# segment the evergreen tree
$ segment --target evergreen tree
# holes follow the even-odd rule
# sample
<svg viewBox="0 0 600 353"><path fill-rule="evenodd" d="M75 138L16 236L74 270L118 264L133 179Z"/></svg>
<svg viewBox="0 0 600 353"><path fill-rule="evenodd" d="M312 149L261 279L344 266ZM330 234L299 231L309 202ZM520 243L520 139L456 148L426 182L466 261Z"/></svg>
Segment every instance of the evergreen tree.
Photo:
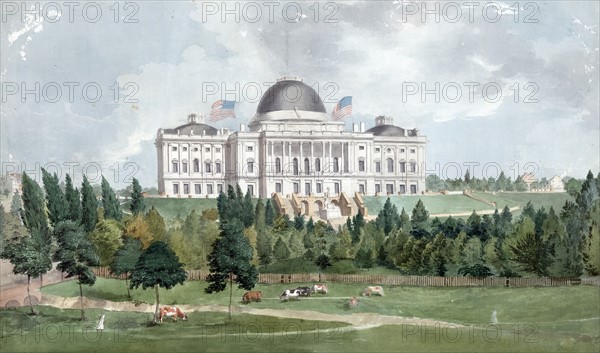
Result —
<svg viewBox="0 0 600 353"><path fill-rule="evenodd" d="M265 207L262 199L258 198L255 208L255 227L258 234L262 231L266 231L266 222Z"/></svg>
<svg viewBox="0 0 600 353"><path fill-rule="evenodd" d="M86 176L84 174L83 178L81 195L82 215L81 223L85 232L91 232L94 228L96 224L97 220L97 215L98 203L92 187L89 182Z"/></svg>
<svg viewBox="0 0 600 353"><path fill-rule="evenodd" d="M65 181L65 198L68 208L68 212L67 219L77 223L81 222L81 204L79 191L75 188L73 186L72 180L69 174L66 174Z"/></svg>
<svg viewBox="0 0 600 353"><path fill-rule="evenodd" d="M85 320L83 300L83 290L82 285L92 286L96 282L96 277L92 270L92 266L99 266L99 259L95 251L95 247L90 241L87 235L81 226L71 221L62 221L57 224L54 230L54 235L57 242L57 249L53 256L53 260L59 262L57 269L67 274L66 278L77 277L79 286L81 305L81 321Z"/></svg>
<svg viewBox="0 0 600 353"><path fill-rule="evenodd" d="M600 200L597 199L592 207L591 214L592 217L589 238L584 254L584 258L585 268L588 274L592 276L596 276L600 275Z"/></svg>
<svg viewBox="0 0 600 353"><path fill-rule="evenodd" d="M311 216L308 221L306 225L306 228L307 234L312 234L314 233L315 225L314 221L312 217L313 216Z"/></svg>
<svg viewBox="0 0 600 353"><path fill-rule="evenodd" d="M275 243L275 245L273 249L273 256L274 256L276 260L280 261L284 260L289 259L290 255L290 251L288 247L282 239L280 236Z"/></svg>
<svg viewBox="0 0 600 353"><path fill-rule="evenodd" d="M296 215L294 219L294 228L297 230L303 230L305 225L304 218L304 216L300 214L298 215Z"/></svg>
<svg viewBox="0 0 600 353"><path fill-rule="evenodd" d="M153 205L150 210L145 214L144 219L147 225L149 231L152 236L153 241L161 241L166 242L166 238L167 234L166 226L163 218ZM191 211L195 213L195 210Z"/></svg>
<svg viewBox="0 0 600 353"><path fill-rule="evenodd" d="M551 256L552 252L551 244L543 239L543 236L535 231L535 224L531 219L525 218L517 227L516 234L517 236L515 244L510 246L514 256L514 260L520 263L524 270L535 274L539 276L548 276L548 269L551 264L552 260Z"/></svg>
<svg viewBox="0 0 600 353"><path fill-rule="evenodd" d="M471 170L467 169L464 177L464 181L466 185L469 185L471 181L470 171Z"/></svg>
<svg viewBox="0 0 600 353"><path fill-rule="evenodd" d="M119 221L122 219L122 214L119 202L116 196L114 191L104 176L102 176L101 188L102 194L102 203L104 210L104 215L105 219L113 219Z"/></svg>
<svg viewBox="0 0 600 353"><path fill-rule="evenodd" d="M90 239L97 251L101 266L109 266L113 261L115 252L122 244L122 238L123 230L121 224L117 221L113 219L105 219L98 222L94 230L90 234Z"/></svg>
<svg viewBox="0 0 600 353"><path fill-rule="evenodd" d="M416 239L428 237L430 233L429 218L429 212L425 208L423 203L419 198L419 200L413 209L411 219L412 234Z"/></svg>
<svg viewBox="0 0 600 353"><path fill-rule="evenodd" d="M142 214L145 210L145 204L144 199L142 193L142 188L139 183L139 181L135 178L133 178L132 186L131 199L130 210L134 216Z"/></svg>
<svg viewBox="0 0 600 353"><path fill-rule="evenodd" d="M15 190L11 202L10 214L11 213L16 216L19 216L22 208L21 196L17 190Z"/></svg>
<svg viewBox="0 0 600 353"><path fill-rule="evenodd" d="M248 228L245 228L243 233L251 247L253 252L252 257L251 264L255 265L255 266L259 265L259 259L257 249L257 233L253 226Z"/></svg>
<svg viewBox="0 0 600 353"><path fill-rule="evenodd" d="M21 217L24 225L30 233L31 232L38 231L40 235L46 239L51 240L46 211L44 194L38 184L25 173L23 173L22 180L22 197L23 206L21 210Z"/></svg>
<svg viewBox="0 0 600 353"><path fill-rule="evenodd" d="M132 218L126 222L124 229L124 234L140 241L143 249L148 248L153 241L153 236L144 217L139 215L133 218Z"/></svg>
<svg viewBox="0 0 600 353"><path fill-rule="evenodd" d="M523 219L526 217L531 218L529 219L534 220L536 215L535 213L535 209L532 204L531 201L528 201L521 214L521 219Z"/></svg>
<svg viewBox="0 0 600 353"><path fill-rule="evenodd" d="M155 287L156 303L154 318L154 322L158 324L159 318L159 287L169 290L178 284L183 284L187 278L187 274L175 253L165 242L158 241L152 243L147 249L142 252L132 272L130 286L132 289L137 288L141 285L143 289Z"/></svg>
<svg viewBox="0 0 600 353"><path fill-rule="evenodd" d="M123 243L114 254L114 259L110 265L110 269L111 273L117 276L125 275L125 282L127 290L127 295L130 300L131 298L130 289L128 281L142 252L141 247L141 243L139 240L129 237L124 237Z"/></svg>
<svg viewBox="0 0 600 353"><path fill-rule="evenodd" d="M215 242L211 253L207 258L209 262L210 273L206 281L210 284L205 289L205 293L222 292L225 288L229 279L230 291L229 315L231 318L232 288L233 290L233 276L236 276L235 280L239 288L250 290L254 287L258 280L258 272L255 266L251 264L253 254L253 250L248 241L243 234L243 225L238 219L234 219L221 224L221 235Z"/></svg>
<svg viewBox="0 0 600 353"><path fill-rule="evenodd" d="M368 246L363 243L358 250L354 261L357 267L369 269L373 267L375 263L374 262L374 258L372 249Z"/></svg>
<svg viewBox="0 0 600 353"><path fill-rule="evenodd" d="M244 200L240 200L242 204L242 214L240 215L245 228L249 228L254 224L255 220L255 211L251 195L249 189L248 189L243 199Z"/></svg>
<svg viewBox="0 0 600 353"><path fill-rule="evenodd" d="M576 203L579 207L582 215L582 219L586 221L590 219L591 215L590 213L595 201L600 197L599 192L598 184L591 171L591 169L587 174L586 179L581 186L581 190L576 199Z"/></svg>
<svg viewBox="0 0 600 353"><path fill-rule="evenodd" d="M265 216L266 224L269 226L273 226L274 222L275 215L275 211L272 206L271 201L272 200L268 199L265 204Z"/></svg>
<svg viewBox="0 0 600 353"><path fill-rule="evenodd" d="M466 232L469 237L476 237L480 239L481 239L482 235L481 218L474 210L471 215L469 217L466 222L467 226Z"/></svg>
<svg viewBox="0 0 600 353"><path fill-rule="evenodd" d="M344 228L338 234L337 240L331 246L330 255L332 259L336 260L340 260L352 258L353 254L351 253L352 247L351 237L349 231Z"/></svg>
<svg viewBox="0 0 600 353"><path fill-rule="evenodd" d="M266 229L263 229L257 232L257 253L260 265L269 265L272 261L272 250L271 239Z"/></svg>
<svg viewBox="0 0 600 353"><path fill-rule="evenodd" d="M505 191L507 188L508 183L509 185L509 181L506 177L503 171L502 170L496 182L496 187L498 191Z"/></svg>
<svg viewBox="0 0 600 353"><path fill-rule="evenodd" d="M59 185L59 181L55 172L53 176L42 167L42 179L46 196L46 204L48 212L48 217L50 221L51 225L55 226L60 221L67 219L68 208L65 197Z"/></svg>
<svg viewBox="0 0 600 353"><path fill-rule="evenodd" d="M221 190L217 198L217 208L219 215L220 218L224 218L227 215L228 211L229 203L229 199L227 195ZM231 188L231 185L228 187Z"/></svg>
<svg viewBox="0 0 600 353"><path fill-rule="evenodd" d="M584 239L586 232L586 225L581 216L581 212L578 206L571 202L567 201L563 207L560 216L566 230L566 235L560 245L555 251L556 255L562 260L559 260L564 266L562 270L564 276L578 277L582 275L584 270L583 263L583 258L582 251L584 243Z"/></svg>

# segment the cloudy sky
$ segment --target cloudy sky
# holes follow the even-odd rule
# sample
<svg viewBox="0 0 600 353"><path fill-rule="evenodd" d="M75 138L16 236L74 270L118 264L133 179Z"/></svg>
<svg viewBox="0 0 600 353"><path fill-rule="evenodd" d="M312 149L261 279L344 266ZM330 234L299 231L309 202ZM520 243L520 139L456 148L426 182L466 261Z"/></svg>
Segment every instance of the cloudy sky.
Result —
<svg viewBox="0 0 600 353"><path fill-rule="evenodd" d="M377 115L391 115L398 126L418 129L429 138L427 169L454 178L456 167L477 163L474 174L480 178L485 165L490 177L498 164L511 176L530 170L540 177L558 175L584 176L588 169L599 172L599 62L599 3L592 1L562 1L502 3L478 2L464 3L428 2L430 13L423 16L421 5L402 1L261 3L209 2L77 2L75 7L59 1L50 6L38 1L19 8L2 3L0 76L2 81L1 157L4 173L15 168L61 165L63 176L70 166L79 179L84 170L94 178L98 168L120 187L132 173L146 186L156 186L156 150L153 143L158 129L183 125L189 112L208 113L211 103L222 98L236 101L236 118L215 125L233 128L252 119L261 93L280 76L298 76L319 91L329 112L342 96L353 96L354 115L347 119L347 125L363 121L371 128Z"/></svg>

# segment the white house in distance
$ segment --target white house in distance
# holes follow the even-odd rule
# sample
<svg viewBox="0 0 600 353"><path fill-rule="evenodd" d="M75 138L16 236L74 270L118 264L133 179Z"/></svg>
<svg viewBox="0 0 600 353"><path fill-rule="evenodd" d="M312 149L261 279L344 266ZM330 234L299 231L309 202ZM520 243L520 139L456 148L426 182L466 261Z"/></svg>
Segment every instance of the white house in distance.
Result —
<svg viewBox="0 0 600 353"><path fill-rule="evenodd" d="M551 191L559 192L563 192L565 191L564 187L564 183L560 177L558 176L553 176L549 181L549 187Z"/></svg>
<svg viewBox="0 0 600 353"><path fill-rule="evenodd" d="M217 197L220 190L226 190L227 186L238 184L256 197L271 197L275 194L302 197L338 197L343 193L351 195L400 194L417 194L425 191L425 172L422 167L425 160L427 139L415 129L408 130L394 125L392 117L380 116L375 118L376 126L366 131L364 123L353 124L351 131L346 131L344 121L332 121L317 93L300 79L287 77L281 79L267 90L259 102L256 113L246 128L242 123L238 132L215 128L205 123L201 115L191 113L186 124L170 129L159 129L155 140L158 162L158 188L161 195L172 197ZM292 102L285 91L291 88L300 92Z"/></svg>

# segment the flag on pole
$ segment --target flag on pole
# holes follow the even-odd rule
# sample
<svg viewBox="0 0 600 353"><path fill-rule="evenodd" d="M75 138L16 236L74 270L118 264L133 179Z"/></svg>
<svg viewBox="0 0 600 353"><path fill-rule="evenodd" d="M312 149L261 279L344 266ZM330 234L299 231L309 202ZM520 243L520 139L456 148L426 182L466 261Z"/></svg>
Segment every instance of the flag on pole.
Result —
<svg viewBox="0 0 600 353"><path fill-rule="evenodd" d="M332 119L335 120L339 120L351 115L352 113L352 98L351 96L347 96L342 98L334 108L332 112Z"/></svg>
<svg viewBox="0 0 600 353"><path fill-rule="evenodd" d="M232 118L235 117L234 106L235 108L235 101L218 100L211 106L211 110L209 120L212 121L216 121L228 118Z"/></svg>

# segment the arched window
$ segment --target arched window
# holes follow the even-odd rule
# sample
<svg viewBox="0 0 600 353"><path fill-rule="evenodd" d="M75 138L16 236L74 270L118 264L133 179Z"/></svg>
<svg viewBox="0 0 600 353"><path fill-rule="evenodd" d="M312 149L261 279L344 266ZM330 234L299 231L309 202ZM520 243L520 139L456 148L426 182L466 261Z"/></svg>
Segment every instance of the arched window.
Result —
<svg viewBox="0 0 600 353"><path fill-rule="evenodd" d="M316 158L315 161L315 170L316 172L320 172L321 170L321 163L319 158Z"/></svg>
<svg viewBox="0 0 600 353"><path fill-rule="evenodd" d="M177 160L178 159L173 159L172 162L172 172L174 173L178 173L179 171L179 164Z"/></svg>
<svg viewBox="0 0 600 353"><path fill-rule="evenodd" d="M295 158L293 160L293 175L298 175L299 173L299 169L298 160L299 159Z"/></svg>
<svg viewBox="0 0 600 353"><path fill-rule="evenodd" d="M212 165L210 160L206 160L205 163L205 172L208 173L212 173Z"/></svg>
<svg viewBox="0 0 600 353"><path fill-rule="evenodd" d="M335 172L339 172L339 161L337 157L334 157L333 160L333 171Z"/></svg>
<svg viewBox="0 0 600 353"><path fill-rule="evenodd" d="M390 173L394 172L394 162L392 158L388 158L387 161L387 171Z"/></svg>
<svg viewBox="0 0 600 353"><path fill-rule="evenodd" d="M281 173L281 162L280 158L276 158L275 161L275 173Z"/></svg>
<svg viewBox="0 0 600 353"><path fill-rule="evenodd" d="M188 167L187 160L183 160L182 163L182 171L183 173L187 173L188 171Z"/></svg>
<svg viewBox="0 0 600 353"><path fill-rule="evenodd" d="M306 175L309 175L310 173L310 162L308 158L305 158L304 161L304 171Z"/></svg>
<svg viewBox="0 0 600 353"><path fill-rule="evenodd" d="M196 173L200 172L200 168L199 161L198 159L194 159L193 162L193 171Z"/></svg>

